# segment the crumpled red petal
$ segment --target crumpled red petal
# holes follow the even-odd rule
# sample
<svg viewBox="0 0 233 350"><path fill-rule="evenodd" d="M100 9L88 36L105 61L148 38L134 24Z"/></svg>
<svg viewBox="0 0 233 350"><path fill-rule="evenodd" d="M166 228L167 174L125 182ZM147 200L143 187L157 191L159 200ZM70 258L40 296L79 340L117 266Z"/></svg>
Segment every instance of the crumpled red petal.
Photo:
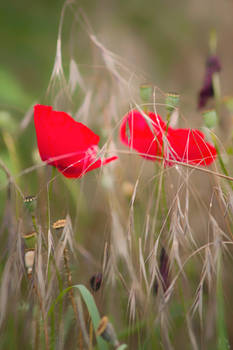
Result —
<svg viewBox="0 0 233 350"><path fill-rule="evenodd" d="M41 159L51 165L55 166L64 176L77 178L82 176L87 172L106 164L113 160L117 159L117 157L113 157L103 160L97 159L97 147L99 140L99 136L82 123L77 122L66 113L61 111L53 111L52 106L36 105L34 108L34 120L37 138L38 147Z"/></svg>
<svg viewBox="0 0 233 350"><path fill-rule="evenodd" d="M142 157L151 160L155 160L155 156L162 156L163 133L166 129L166 125L163 121L160 116L154 113L150 112L144 116L140 112L136 110L131 110L123 119L120 130L120 137L122 142L128 146L138 151Z"/></svg>
<svg viewBox="0 0 233 350"><path fill-rule="evenodd" d="M166 160L169 159L187 163L189 164L207 166L211 164L216 158L217 154L215 147L205 140L205 135L201 131L193 129L174 129L170 128L167 135L168 145L168 149L165 153Z"/></svg>

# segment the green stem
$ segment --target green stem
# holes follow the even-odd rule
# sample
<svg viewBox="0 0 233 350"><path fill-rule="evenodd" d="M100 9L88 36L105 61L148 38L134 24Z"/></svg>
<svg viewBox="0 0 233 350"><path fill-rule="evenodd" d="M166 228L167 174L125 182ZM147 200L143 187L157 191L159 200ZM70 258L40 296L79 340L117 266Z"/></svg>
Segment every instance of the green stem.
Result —
<svg viewBox="0 0 233 350"><path fill-rule="evenodd" d="M217 349L220 350L226 350L230 349L230 347L227 334L227 330L225 321L224 300L223 290L222 283L222 267L221 269L222 264L222 260L221 251L220 251L218 256L217 267L217 329L218 345Z"/></svg>
<svg viewBox="0 0 233 350"><path fill-rule="evenodd" d="M31 218L32 216L32 220L33 226L34 228L37 233L39 232L38 227L36 223L36 218L34 214L32 214Z"/></svg>
<svg viewBox="0 0 233 350"><path fill-rule="evenodd" d="M55 176L56 169L53 165L52 170L52 172L50 181L48 186L47 197L47 223L49 229L50 226L50 203L52 194L53 180L53 179Z"/></svg>

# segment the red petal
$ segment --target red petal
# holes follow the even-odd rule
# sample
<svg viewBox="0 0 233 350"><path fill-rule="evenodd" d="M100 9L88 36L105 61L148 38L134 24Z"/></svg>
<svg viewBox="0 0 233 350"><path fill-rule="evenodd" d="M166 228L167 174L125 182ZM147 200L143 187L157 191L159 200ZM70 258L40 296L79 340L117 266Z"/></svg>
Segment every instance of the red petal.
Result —
<svg viewBox="0 0 233 350"><path fill-rule="evenodd" d="M73 178L77 178L82 176L88 172L88 171L96 169L101 167L102 166L111 162L114 160L118 159L118 157L116 156L112 156L114 157L107 158L103 160L102 159L98 159L95 161L89 162L85 162L85 160L80 164L77 166L77 164L73 164L63 169L57 169L66 177Z"/></svg>
<svg viewBox="0 0 233 350"><path fill-rule="evenodd" d="M166 151L166 158L191 164L201 165L206 166L211 164L215 160L217 153L215 147L206 141L204 135L201 131L193 129L175 129L169 128L167 136L169 150ZM172 165L172 163L169 164Z"/></svg>
<svg viewBox="0 0 233 350"><path fill-rule="evenodd" d="M125 116L121 125L120 132L120 138L123 143L141 153L141 156L151 160L156 160L155 157L157 156L161 156L162 152L162 148L163 142L162 137L163 133L166 129L166 125L163 121L160 116L154 113L150 112L147 115L150 120L149 122L140 112L136 110L132 110Z"/></svg>
<svg viewBox="0 0 233 350"><path fill-rule="evenodd" d="M38 146L41 159L48 162L48 164L56 166L66 177L79 177L89 170L85 169L90 165L90 156L87 152L99 143L99 137L87 127L81 123L77 122L64 112L54 111L51 106L36 105L34 108L34 119ZM93 164L93 153L92 155L91 161Z"/></svg>

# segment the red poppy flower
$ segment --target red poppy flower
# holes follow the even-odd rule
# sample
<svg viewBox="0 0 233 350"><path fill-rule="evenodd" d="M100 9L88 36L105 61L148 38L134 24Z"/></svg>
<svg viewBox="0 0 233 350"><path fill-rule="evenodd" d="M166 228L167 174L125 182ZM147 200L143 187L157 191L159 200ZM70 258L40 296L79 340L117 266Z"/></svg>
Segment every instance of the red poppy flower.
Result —
<svg viewBox="0 0 233 350"><path fill-rule="evenodd" d="M194 129L175 129L169 128L169 131L167 135L168 145L168 150L166 153L166 159L169 159L184 162L189 164L200 165L206 166L211 164L215 159L217 153L215 147L206 141L204 135L201 131Z"/></svg>
<svg viewBox="0 0 233 350"><path fill-rule="evenodd" d="M124 117L120 131L120 138L123 143L139 152L141 156L150 160L159 160L163 155L166 161L166 165L173 165L172 160L193 164L206 166L212 163L216 157L216 150L213 145L207 142L203 133L198 130L192 129L175 129L166 126L166 125L159 115L151 112L147 114L143 114L136 110L133 110ZM128 128L128 135L127 132L127 126Z"/></svg>
<svg viewBox="0 0 233 350"><path fill-rule="evenodd" d="M77 178L82 176L89 171L100 167L118 158L115 156L105 159L98 159L97 155L98 151L99 136L82 123L77 122L66 113L61 111L53 111L52 106L36 105L34 108L34 120L37 138L37 142L41 159L49 164L54 166L65 176L71 178Z"/></svg>
<svg viewBox="0 0 233 350"><path fill-rule="evenodd" d="M143 157L151 160L155 160L155 156L162 156L163 140L163 135L166 129L166 125L163 121L160 116L154 113L150 112L147 114L142 115L139 111L135 110L131 110L124 118L120 130L120 137L122 142L128 146L138 151L141 155Z"/></svg>

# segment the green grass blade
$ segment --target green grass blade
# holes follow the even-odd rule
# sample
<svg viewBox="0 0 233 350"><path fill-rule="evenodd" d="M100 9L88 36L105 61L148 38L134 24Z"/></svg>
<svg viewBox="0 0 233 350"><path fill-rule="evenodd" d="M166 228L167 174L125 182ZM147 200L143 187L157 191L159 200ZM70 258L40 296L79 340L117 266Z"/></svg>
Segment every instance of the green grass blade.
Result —
<svg viewBox="0 0 233 350"><path fill-rule="evenodd" d="M87 288L83 285L74 285L73 287L78 289L86 305L92 321L94 328L95 332L97 328L100 320L100 315L93 297ZM108 346L106 342L99 336L97 336L96 339L97 339L98 349L101 350L107 350L108 348Z"/></svg>
<svg viewBox="0 0 233 350"><path fill-rule="evenodd" d="M117 349L118 350L123 350L127 348L127 345L125 344L120 345Z"/></svg>
<svg viewBox="0 0 233 350"><path fill-rule="evenodd" d="M97 328L100 320L100 315L93 297L86 287L85 286L80 284L81 285L76 285L67 288L61 292L52 304L48 312L48 317L53 315L56 304L60 302L66 294L71 288L75 288L78 289L81 295L90 315L94 328L95 332ZM107 350L108 346L106 342L99 336L96 337L97 341L98 349L101 350Z"/></svg>

